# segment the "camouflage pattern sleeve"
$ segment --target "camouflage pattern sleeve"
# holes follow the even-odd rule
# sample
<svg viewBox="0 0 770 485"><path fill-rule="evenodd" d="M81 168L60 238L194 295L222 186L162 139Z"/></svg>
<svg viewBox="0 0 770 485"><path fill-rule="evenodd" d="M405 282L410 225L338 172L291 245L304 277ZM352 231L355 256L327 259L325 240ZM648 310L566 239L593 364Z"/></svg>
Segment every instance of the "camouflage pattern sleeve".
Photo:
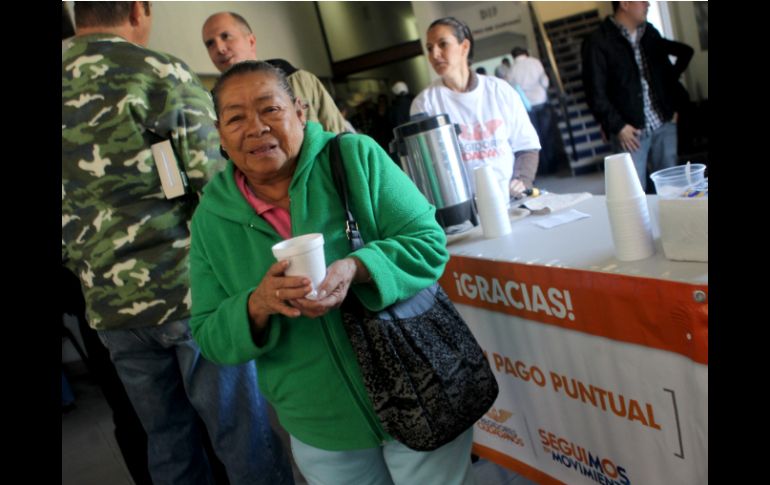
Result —
<svg viewBox="0 0 770 485"><path fill-rule="evenodd" d="M178 158L179 163L184 167L193 190L199 191L212 175L224 167L224 162L219 153L219 137L215 125L216 118L210 93L206 89L195 74L191 72L185 63L179 60L174 60L164 63L159 59L148 56L146 60L161 77L169 80L168 89L155 99L150 99L150 103L157 103L157 108L151 111L158 115L146 120L149 128L163 139L169 139Z"/></svg>

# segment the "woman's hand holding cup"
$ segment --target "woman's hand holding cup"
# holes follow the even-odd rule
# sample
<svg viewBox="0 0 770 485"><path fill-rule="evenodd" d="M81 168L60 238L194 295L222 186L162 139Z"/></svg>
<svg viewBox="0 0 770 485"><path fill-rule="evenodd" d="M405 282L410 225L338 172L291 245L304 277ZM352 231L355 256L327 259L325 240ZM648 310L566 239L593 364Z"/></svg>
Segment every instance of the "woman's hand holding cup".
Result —
<svg viewBox="0 0 770 485"><path fill-rule="evenodd" d="M349 257L334 262L327 269L326 276L319 286L317 298L312 300L305 298L300 298L290 301L291 305L299 309L305 317L315 318L324 315L329 311L340 306L347 295L350 286L353 281L361 280L361 268L366 271L365 267L354 258ZM368 271L364 277L368 279ZM356 278L358 272L359 278Z"/></svg>
<svg viewBox="0 0 770 485"><path fill-rule="evenodd" d="M288 302L305 296L312 291L311 281L308 277L298 276L285 276L284 274L290 263L287 259L275 263L268 270L265 276L257 287L250 295L248 301L248 313L258 330L262 330L267 325L270 315L279 313L292 318L300 317L300 310L291 306Z"/></svg>

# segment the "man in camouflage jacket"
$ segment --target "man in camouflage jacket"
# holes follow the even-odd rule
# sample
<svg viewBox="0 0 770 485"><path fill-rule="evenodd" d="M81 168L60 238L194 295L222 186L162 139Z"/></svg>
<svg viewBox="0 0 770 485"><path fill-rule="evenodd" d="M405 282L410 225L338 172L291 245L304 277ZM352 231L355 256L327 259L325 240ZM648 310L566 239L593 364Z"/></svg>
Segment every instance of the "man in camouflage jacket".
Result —
<svg viewBox="0 0 770 485"><path fill-rule="evenodd" d="M188 280L189 222L197 203L198 192L220 162L212 102L208 92L184 62L172 56L146 49L151 23L149 2L77 2L75 6L77 34L64 48L62 63L62 261L79 276L86 301L86 317L107 348L148 436L150 472L155 483L211 483L210 469L201 444L196 413L203 419L217 454L227 469L231 484L274 484L293 483L290 467L279 441L269 425L265 403L258 391L254 364L221 367L204 360L187 327L191 303ZM180 165L190 181L188 194L169 200L164 197L150 145L169 139Z"/></svg>

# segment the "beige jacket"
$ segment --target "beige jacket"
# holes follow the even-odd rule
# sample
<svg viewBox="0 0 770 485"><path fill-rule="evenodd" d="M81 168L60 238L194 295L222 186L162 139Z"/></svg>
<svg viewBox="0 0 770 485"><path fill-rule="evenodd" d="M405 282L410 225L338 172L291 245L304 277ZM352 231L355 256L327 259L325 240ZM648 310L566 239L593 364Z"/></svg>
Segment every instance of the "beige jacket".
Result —
<svg viewBox="0 0 770 485"><path fill-rule="evenodd" d="M318 78L313 74L307 71L300 69L288 76L288 81L295 95L307 104L307 120L320 122L324 130L339 133L346 131L345 125L345 121L332 98Z"/></svg>

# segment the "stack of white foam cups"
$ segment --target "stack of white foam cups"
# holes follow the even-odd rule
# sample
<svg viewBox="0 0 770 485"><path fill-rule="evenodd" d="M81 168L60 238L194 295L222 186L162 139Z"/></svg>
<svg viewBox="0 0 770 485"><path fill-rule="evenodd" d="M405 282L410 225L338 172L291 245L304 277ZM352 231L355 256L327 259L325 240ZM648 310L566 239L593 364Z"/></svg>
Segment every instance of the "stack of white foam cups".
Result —
<svg viewBox="0 0 770 485"><path fill-rule="evenodd" d="M632 158L629 153L621 153L605 157L605 181L606 201L612 235L617 259L624 261L631 261L644 259L654 254L654 248L647 200L636 172Z"/></svg>
<svg viewBox="0 0 770 485"><path fill-rule="evenodd" d="M511 233L511 228L506 199L500 190L500 185L497 180L495 173L491 166L486 165L474 169L474 176L476 188L476 194L477 206L484 238L497 238Z"/></svg>

